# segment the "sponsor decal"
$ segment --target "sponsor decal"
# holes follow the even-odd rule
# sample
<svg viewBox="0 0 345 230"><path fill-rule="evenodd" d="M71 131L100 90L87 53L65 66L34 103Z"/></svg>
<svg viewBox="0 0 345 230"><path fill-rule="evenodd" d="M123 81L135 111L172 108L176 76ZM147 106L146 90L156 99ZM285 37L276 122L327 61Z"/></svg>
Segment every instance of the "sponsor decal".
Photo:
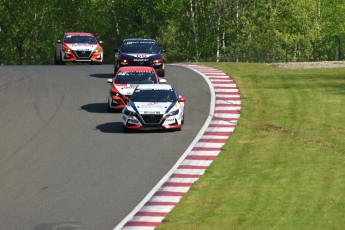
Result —
<svg viewBox="0 0 345 230"><path fill-rule="evenodd" d="M136 55L135 56L135 57L140 58L145 58L149 56L146 54L138 54Z"/></svg>
<svg viewBox="0 0 345 230"><path fill-rule="evenodd" d="M142 62L150 60L148 59L133 59L133 61L138 62L142 61Z"/></svg>
<svg viewBox="0 0 345 230"><path fill-rule="evenodd" d="M154 44L154 42L150 41L135 41L131 42L126 42L126 44Z"/></svg>
<svg viewBox="0 0 345 230"><path fill-rule="evenodd" d="M157 111L144 111L143 114L161 114L161 112Z"/></svg>
<svg viewBox="0 0 345 230"><path fill-rule="evenodd" d="M159 103L155 102L150 102L152 103L148 103L141 106L141 108L158 108L156 109L160 108L164 108L165 106Z"/></svg>
<svg viewBox="0 0 345 230"><path fill-rule="evenodd" d="M128 84L122 89L131 89L135 88L138 84Z"/></svg>

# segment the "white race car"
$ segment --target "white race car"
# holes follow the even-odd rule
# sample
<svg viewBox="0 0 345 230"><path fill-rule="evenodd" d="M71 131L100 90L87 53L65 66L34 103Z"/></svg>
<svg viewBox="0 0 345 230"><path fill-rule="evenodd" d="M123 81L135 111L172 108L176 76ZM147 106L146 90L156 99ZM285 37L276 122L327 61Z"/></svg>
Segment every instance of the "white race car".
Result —
<svg viewBox="0 0 345 230"><path fill-rule="evenodd" d="M140 84L135 89L128 103L122 111L123 129L126 132L134 130L170 129L177 130L181 130L184 119L184 110L186 98L180 96L174 87L169 84Z"/></svg>
<svg viewBox="0 0 345 230"><path fill-rule="evenodd" d="M69 32L64 34L62 40L58 40L55 54L54 59L54 63L63 65L67 62L88 62L91 64L102 64L103 60L103 49L101 45L103 41L98 41L96 37L92 33L78 32Z"/></svg>

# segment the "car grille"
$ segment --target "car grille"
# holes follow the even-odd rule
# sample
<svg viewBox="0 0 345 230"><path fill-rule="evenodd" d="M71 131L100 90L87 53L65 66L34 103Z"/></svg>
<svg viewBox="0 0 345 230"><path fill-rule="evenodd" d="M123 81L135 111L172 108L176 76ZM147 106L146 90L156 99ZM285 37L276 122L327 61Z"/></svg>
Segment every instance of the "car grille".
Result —
<svg viewBox="0 0 345 230"><path fill-rule="evenodd" d="M163 115L141 115L143 120L146 124L159 124L161 122Z"/></svg>
<svg viewBox="0 0 345 230"><path fill-rule="evenodd" d="M76 56L79 58L89 58L91 54L91 51L75 51Z"/></svg>
<svg viewBox="0 0 345 230"><path fill-rule="evenodd" d="M150 66L150 62L147 60L148 61L144 60L140 60L142 61L130 61L130 63L129 64L133 66Z"/></svg>

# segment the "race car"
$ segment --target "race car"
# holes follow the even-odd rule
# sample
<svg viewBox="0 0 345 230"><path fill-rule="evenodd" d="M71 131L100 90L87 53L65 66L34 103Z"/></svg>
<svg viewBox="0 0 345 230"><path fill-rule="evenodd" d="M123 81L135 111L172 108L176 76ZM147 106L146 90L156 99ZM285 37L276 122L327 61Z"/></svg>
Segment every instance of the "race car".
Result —
<svg viewBox="0 0 345 230"><path fill-rule="evenodd" d="M100 41L98 42L97 38L91 33L79 32L66 32L61 40L57 40L57 44L54 59L54 64L63 65L67 62L87 62L91 64L102 64L103 60L103 49L101 45L104 42Z"/></svg>
<svg viewBox="0 0 345 230"><path fill-rule="evenodd" d="M108 111L111 112L118 110L123 109L127 103L135 88L139 84L155 84L166 83L166 79L161 79L156 73L155 69L153 67L139 66L130 66L126 67L121 67L117 73L114 78L107 79L107 82L110 83L110 87L108 99Z"/></svg>
<svg viewBox="0 0 345 230"><path fill-rule="evenodd" d="M115 50L114 74L116 74L120 67L125 66L150 66L154 68L160 77L165 77L165 72L164 59L161 53L166 51L164 50L161 51L159 47L154 39L146 39L132 38L130 39L124 39L120 48L113 49Z"/></svg>
<svg viewBox="0 0 345 230"><path fill-rule="evenodd" d="M128 103L122 111L123 131L126 132L137 130L153 130L151 129L181 130L184 119L184 111L186 98L179 95L175 88L169 84L141 84L136 87Z"/></svg>

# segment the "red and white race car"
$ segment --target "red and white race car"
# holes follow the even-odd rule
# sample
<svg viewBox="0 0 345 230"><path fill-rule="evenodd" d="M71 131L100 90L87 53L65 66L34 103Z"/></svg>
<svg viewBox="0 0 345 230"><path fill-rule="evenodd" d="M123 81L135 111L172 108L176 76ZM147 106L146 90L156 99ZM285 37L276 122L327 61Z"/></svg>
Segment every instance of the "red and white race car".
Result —
<svg viewBox="0 0 345 230"><path fill-rule="evenodd" d="M88 62L91 64L102 64L103 60L103 49L101 45L103 41L98 41L96 37L92 33L78 32L66 32L63 37L62 40L58 40L55 54L54 59L54 64L58 64L63 65L67 62Z"/></svg>
<svg viewBox="0 0 345 230"><path fill-rule="evenodd" d="M123 128L124 132L144 130L164 129L167 130L176 130L180 131L184 122L184 111L186 98L179 95L175 88L172 85L166 84L157 85L153 84L140 84L135 89L129 101L126 106L122 111Z"/></svg>
<svg viewBox="0 0 345 230"><path fill-rule="evenodd" d="M129 66L127 67L120 67L120 68L114 78L107 79L107 82L110 83L110 87L108 99L108 111L111 112L117 110L123 109L126 105L133 92L137 85L142 84L155 84L166 83L166 80L159 77L153 67L139 66Z"/></svg>

